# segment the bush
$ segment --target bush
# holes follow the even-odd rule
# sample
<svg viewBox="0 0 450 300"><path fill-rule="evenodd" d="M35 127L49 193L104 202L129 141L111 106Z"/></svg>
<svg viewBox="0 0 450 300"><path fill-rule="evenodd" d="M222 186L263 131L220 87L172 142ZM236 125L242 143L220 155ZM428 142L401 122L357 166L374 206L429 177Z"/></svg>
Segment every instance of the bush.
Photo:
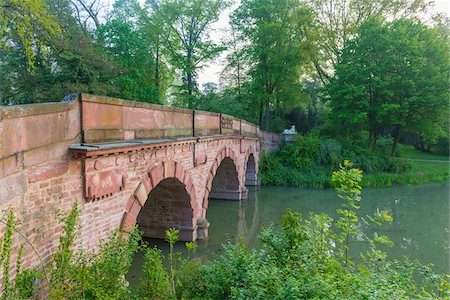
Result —
<svg viewBox="0 0 450 300"><path fill-rule="evenodd" d="M402 159L396 159L394 158L389 160L387 171L395 173L405 173L412 170L412 165L410 161Z"/></svg>
<svg viewBox="0 0 450 300"><path fill-rule="evenodd" d="M342 148L341 143L336 140L332 139L326 139L321 142L320 147L319 154L319 158L318 162L322 165L328 165L333 167L337 167L342 160Z"/></svg>
<svg viewBox="0 0 450 300"><path fill-rule="evenodd" d="M137 292L142 299L165 299L169 298L170 294L170 287L169 276L163 264L163 256L161 250L154 248L147 248L145 254L144 258L145 262L143 267L144 271L144 275L140 282L139 287Z"/></svg>
<svg viewBox="0 0 450 300"><path fill-rule="evenodd" d="M94 253L82 251L75 253L73 249L73 244L77 231L78 207L74 205L71 212L64 220L64 229L60 239L60 244L58 249L54 256L54 263L51 274L50 287L50 297L57 299L67 298L72 299L116 299L127 293L127 285L125 280L125 276L131 264L134 254L140 249L139 245L141 236L137 229L129 233L118 230L113 233L107 240L100 243L98 252Z"/></svg>

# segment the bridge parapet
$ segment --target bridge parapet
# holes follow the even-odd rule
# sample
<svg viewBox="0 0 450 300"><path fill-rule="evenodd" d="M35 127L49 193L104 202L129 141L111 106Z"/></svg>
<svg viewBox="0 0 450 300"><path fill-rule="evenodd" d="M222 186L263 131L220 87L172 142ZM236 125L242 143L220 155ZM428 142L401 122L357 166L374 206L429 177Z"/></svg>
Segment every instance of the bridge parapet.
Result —
<svg viewBox="0 0 450 300"><path fill-rule="evenodd" d="M82 112L83 141L87 143L93 143L114 142L124 140L147 139L182 137L205 136L220 134L228 134L262 138L264 133L255 125L225 114L171 107L159 105L86 94L81 94Z"/></svg>

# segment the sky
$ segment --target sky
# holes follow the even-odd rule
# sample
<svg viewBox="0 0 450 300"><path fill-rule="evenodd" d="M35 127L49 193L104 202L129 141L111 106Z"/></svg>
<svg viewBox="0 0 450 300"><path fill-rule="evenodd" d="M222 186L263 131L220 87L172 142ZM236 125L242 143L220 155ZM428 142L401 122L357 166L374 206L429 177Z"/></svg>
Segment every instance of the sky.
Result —
<svg viewBox="0 0 450 300"><path fill-rule="evenodd" d="M223 53L221 56L213 61L208 63L199 73L198 82L201 89L203 83L210 82L219 83L219 77L222 70L224 66L223 63L225 56ZM229 27L229 14L239 5L236 2L231 8L223 12L220 16L218 21L212 24L211 28L214 32L211 36L214 42L219 42L225 33L224 33ZM434 0L434 7L432 11L435 13L445 13L450 17L450 0Z"/></svg>

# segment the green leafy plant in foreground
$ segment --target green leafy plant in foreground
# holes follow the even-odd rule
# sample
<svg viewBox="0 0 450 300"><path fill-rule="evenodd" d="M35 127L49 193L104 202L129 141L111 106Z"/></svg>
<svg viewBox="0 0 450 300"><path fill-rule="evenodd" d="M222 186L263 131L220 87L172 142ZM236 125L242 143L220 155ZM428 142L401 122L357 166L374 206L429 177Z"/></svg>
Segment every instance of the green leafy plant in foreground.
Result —
<svg viewBox="0 0 450 300"><path fill-rule="evenodd" d="M342 208L338 209L337 212L340 216L335 225L341 230L341 234L339 235L338 242L342 244L342 248L344 253L344 264L347 265L348 261L349 240L351 235L358 235L358 217L355 211L361 207L357 205L361 199L361 189L362 171L358 169L352 168L353 164L346 159L342 165L340 165L340 171L333 172L332 177L332 181L337 185L336 190L340 199L342 199Z"/></svg>
<svg viewBox="0 0 450 300"><path fill-rule="evenodd" d="M13 243L13 233L15 232L20 234L22 238L25 238L16 227L16 223L14 217L14 210L10 209L1 219L1 223L4 223L6 226L4 235L0 242L0 263L2 268L3 284L3 289L1 299L25 299L36 295L37 289L35 285L36 281L41 277L46 277L45 269L39 271L36 269L22 269L22 260L24 247L23 243L19 249L16 261L16 274L14 280L10 279L11 270ZM29 244L37 254L37 253L29 241L25 239L25 242ZM44 268L42 261L38 255L39 260L42 268Z"/></svg>
<svg viewBox="0 0 450 300"><path fill-rule="evenodd" d="M50 289L50 297L59 299L63 298L78 299L118 299L129 293L125 276L131 264L134 255L140 248L141 234L135 229L130 233L119 230L113 232L107 240L100 242L99 249L95 252L91 252L80 250L74 252L74 243L77 230L77 220L79 211L76 205L74 205L69 215L64 218L64 229L60 239L59 247L54 256Z"/></svg>

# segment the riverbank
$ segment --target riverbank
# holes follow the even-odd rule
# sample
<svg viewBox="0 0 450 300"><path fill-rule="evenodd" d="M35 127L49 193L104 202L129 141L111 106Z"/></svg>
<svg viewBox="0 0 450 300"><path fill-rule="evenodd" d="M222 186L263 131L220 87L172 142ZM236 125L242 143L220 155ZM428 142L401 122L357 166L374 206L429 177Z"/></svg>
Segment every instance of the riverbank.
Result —
<svg viewBox="0 0 450 300"><path fill-rule="evenodd" d="M426 153L415 150L412 146L406 145L400 145L398 155L389 162L383 161L383 158L367 157L360 159L360 164L364 167L368 165L367 170L365 170L362 183L363 187L386 187L401 184L421 184L435 182L444 182L449 180L450 169L449 157L430 153ZM329 165L325 166L317 163L313 160L306 160L302 157L302 163L296 165L294 160L290 158L286 159L286 154L283 149L278 152L264 157L260 169L260 174L263 185L276 186L290 186L306 188L329 188L333 187L330 178L331 173L337 169L337 164L331 159L329 159ZM392 164L392 171L388 172L379 170L375 167L369 168L373 165L381 164Z"/></svg>

